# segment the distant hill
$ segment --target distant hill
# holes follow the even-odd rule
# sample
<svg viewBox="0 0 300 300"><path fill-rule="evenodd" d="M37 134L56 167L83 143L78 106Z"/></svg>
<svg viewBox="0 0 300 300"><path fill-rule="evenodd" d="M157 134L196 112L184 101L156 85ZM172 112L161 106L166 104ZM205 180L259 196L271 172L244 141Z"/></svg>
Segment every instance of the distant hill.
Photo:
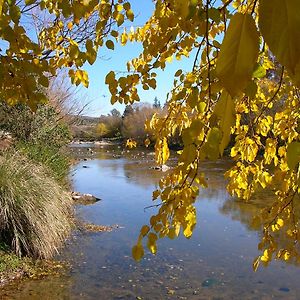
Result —
<svg viewBox="0 0 300 300"><path fill-rule="evenodd" d="M78 116L70 115L71 123L70 128L74 139L85 140L93 140L97 139L97 135L96 130L98 123L99 125L100 118L98 117L82 116Z"/></svg>
<svg viewBox="0 0 300 300"><path fill-rule="evenodd" d="M97 125L99 123L100 119L99 117L81 116L69 116L72 118L72 122L73 124L78 126L85 125Z"/></svg>

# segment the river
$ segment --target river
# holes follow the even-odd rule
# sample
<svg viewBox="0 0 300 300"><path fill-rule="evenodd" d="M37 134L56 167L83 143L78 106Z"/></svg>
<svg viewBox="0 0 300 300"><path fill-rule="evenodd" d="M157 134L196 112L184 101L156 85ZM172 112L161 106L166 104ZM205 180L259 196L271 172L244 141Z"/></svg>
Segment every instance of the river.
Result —
<svg viewBox="0 0 300 300"><path fill-rule="evenodd" d="M119 225L111 232L100 232L92 233L76 232L58 258L71 263L71 268L62 277L52 276L37 280L26 280L8 287L0 293L0 299L152 299L293 299L300 299L300 267L275 261L267 268L260 267L255 274L252 270L252 261L259 253L257 249L260 233L251 228L251 217L259 208L266 195L257 198L255 202L246 203L232 200L226 192L226 183L222 175L230 161L222 160L215 163L206 162L201 166L207 177L211 188L201 191L196 205L198 221L191 240L181 237L175 240L164 239L158 241L158 252L155 256L147 252L141 263L136 263L131 256L131 248L135 243L140 227L148 222L150 215L156 212L156 208L144 210L144 208L152 204L151 197L161 175L161 171L153 169L154 161L152 153L135 151L123 153L117 146L95 147L90 160L81 161L72 168L70 176L74 190L84 193L90 193L102 199L93 205L76 205L77 217L87 222L102 225ZM88 148L82 145L74 150L81 157L87 157Z"/></svg>

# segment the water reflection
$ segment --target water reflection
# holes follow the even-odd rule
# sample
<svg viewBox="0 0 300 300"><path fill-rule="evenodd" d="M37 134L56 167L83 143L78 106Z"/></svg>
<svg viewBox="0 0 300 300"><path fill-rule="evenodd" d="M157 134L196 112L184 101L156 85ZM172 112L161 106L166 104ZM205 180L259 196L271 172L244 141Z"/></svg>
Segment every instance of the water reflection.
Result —
<svg viewBox="0 0 300 300"><path fill-rule="evenodd" d="M144 207L150 205L152 192L162 172L150 168L154 166L153 156L136 152L122 153L121 149L108 147L95 151L93 160L81 161L76 167L72 180L75 189L81 192L90 192L103 200L90 206L78 206L77 211L79 217L93 223L106 225L119 224L121 228L110 233L77 233L59 258L69 260L73 266L70 272L64 278L55 278L49 277L43 280L23 282L17 289L13 287L2 292L1 296L6 294L9 299L140 299L208 299L271 299L275 298L296 299L300 292L298 281L300 269L295 267L275 262L267 269L259 269L258 273L253 273L251 265L253 259L258 253L256 248L258 240L257 231L251 227L250 218L261 205L257 203L247 204L230 200L225 189L226 183L221 175L230 162L222 160L216 164L206 163L202 166L210 185L209 189L201 191L197 206L198 222L191 240L181 237L173 241L166 239L158 242L159 251L155 257L147 253L141 263L135 263L131 257L131 248L135 241L140 226L147 222L153 210L144 211ZM86 149L82 149L82 153L86 153Z"/></svg>

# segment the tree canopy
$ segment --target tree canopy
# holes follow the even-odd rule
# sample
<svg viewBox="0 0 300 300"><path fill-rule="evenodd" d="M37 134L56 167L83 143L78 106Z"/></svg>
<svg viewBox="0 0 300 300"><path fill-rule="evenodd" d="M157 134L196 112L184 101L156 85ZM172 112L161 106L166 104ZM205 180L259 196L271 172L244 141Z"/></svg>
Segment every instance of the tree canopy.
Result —
<svg viewBox="0 0 300 300"><path fill-rule="evenodd" d="M168 139L179 132L182 138L184 147L179 153L178 165L159 182L159 189L153 192L153 200L160 199L158 213L150 218L150 224L142 227L137 243L133 248L133 257L138 260L144 255L144 239L152 253L156 252L158 238L174 238L182 232L187 238L191 237L196 221L195 201L201 189L207 186L205 175L198 171L204 159L215 160L227 153L231 156L234 164L225 174L228 179L228 190L231 195L242 198L247 202L258 190L267 189L274 194L274 202L254 218L253 222L262 232L260 245L261 255L255 259L253 266L256 271L260 262L266 264L274 258L286 260L300 260L300 251L298 243L300 236L299 220L300 146L299 136L300 38L300 3L296 0L221 0L154 0L155 7L152 16L143 26L132 27L129 31L121 27L125 19L134 21L134 15L129 2L108 0L43 1L31 0L22 1L2 0L0 4L0 36L6 43L0 54L0 97L9 103L24 102L33 108L44 99L42 86L48 86L48 74L55 75L59 68L69 68L69 74L73 83L88 86L88 77L82 66L87 60L91 65L95 61L98 48L104 46L113 50L115 42L124 45L130 42L142 43L143 51L138 57L127 63L127 76L118 76L112 70L106 77L112 103L119 102L128 105L139 100L138 87L148 90L156 88L157 70L164 70L169 63L188 56L192 62L190 70L178 69L174 76L174 85L168 96L166 116L155 115L146 125L156 139L156 159L159 164L165 164L169 157ZM38 8L39 14L44 12L44 18L36 17L37 39L31 37L20 24L27 13ZM278 235L285 237L285 245L278 244ZM46 17L50 21L41 24Z"/></svg>

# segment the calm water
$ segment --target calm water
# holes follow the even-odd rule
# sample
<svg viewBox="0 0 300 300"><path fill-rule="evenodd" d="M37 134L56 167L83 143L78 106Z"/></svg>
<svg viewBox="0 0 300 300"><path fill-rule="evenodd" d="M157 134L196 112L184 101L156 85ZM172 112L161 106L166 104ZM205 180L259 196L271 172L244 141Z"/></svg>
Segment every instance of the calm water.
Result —
<svg viewBox="0 0 300 300"><path fill-rule="evenodd" d="M141 225L145 224L156 209L144 211L144 207L152 204L151 195L162 172L151 169L154 164L152 153L129 152L121 156L120 149L107 148L97 148L92 160L79 162L70 173L75 191L94 194L103 200L90 206L77 206L78 217L91 223L102 225L112 225L117 224L121 227L112 232L98 233L77 233L63 251L60 257L72 263L72 269L63 277L51 277L41 280L29 280L8 288L0 293L0 299L274 299L300 299L300 267L274 262L267 268L260 268L256 274L252 270L252 260L257 254L258 232L250 229L251 217L266 200L266 196L257 197L255 203L236 202L230 199L225 189L225 183L222 174L229 162L223 161L216 163L203 163L203 169L207 175L211 188L201 192L197 205L198 213L198 222L191 240L180 237L175 240L160 240L158 244L158 252L156 256L147 253L141 263L136 263L131 257L131 247L135 242ZM86 156L87 148L77 148L82 157Z"/></svg>

